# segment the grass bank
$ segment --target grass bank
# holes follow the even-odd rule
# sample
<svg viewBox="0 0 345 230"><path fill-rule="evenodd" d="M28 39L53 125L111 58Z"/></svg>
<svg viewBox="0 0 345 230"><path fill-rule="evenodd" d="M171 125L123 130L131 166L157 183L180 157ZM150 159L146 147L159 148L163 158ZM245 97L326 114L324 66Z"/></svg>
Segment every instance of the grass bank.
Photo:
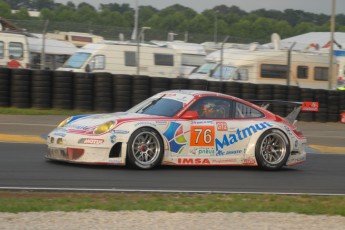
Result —
<svg viewBox="0 0 345 230"><path fill-rule="evenodd" d="M223 194L168 194L146 193L79 193L31 192L10 192L2 191L0 194L0 212L8 212L15 213L19 212L56 211L80 211L93 209L109 211L121 211L125 210L132 211L138 210L151 211L184 212L281 212L285 213L290 212L312 215L338 215L345 216L345 196L324 196L294 195L273 195Z"/></svg>

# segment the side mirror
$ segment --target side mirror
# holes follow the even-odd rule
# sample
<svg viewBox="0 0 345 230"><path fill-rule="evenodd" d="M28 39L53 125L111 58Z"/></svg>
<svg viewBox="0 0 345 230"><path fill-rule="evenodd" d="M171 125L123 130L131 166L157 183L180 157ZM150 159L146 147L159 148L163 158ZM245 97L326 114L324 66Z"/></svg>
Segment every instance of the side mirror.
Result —
<svg viewBox="0 0 345 230"><path fill-rule="evenodd" d="M85 70L87 73L91 72L91 69L89 64L87 64L85 68Z"/></svg>
<svg viewBox="0 0 345 230"><path fill-rule="evenodd" d="M183 119L189 119L187 120L197 119L199 118L198 113L195 111L189 110L191 111L187 111L180 117Z"/></svg>

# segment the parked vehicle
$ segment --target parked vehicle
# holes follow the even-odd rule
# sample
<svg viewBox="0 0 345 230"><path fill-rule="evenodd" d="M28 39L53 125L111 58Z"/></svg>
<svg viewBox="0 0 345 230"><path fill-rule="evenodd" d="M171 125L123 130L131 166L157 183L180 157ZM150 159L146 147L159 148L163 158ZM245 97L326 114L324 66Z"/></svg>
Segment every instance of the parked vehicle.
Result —
<svg viewBox="0 0 345 230"><path fill-rule="evenodd" d="M0 66L5 67L11 56L21 64L22 68L35 69L49 69L54 70L61 66L71 54L73 54L77 49L73 44L66 42L56 40L52 39L43 39L42 35L38 34L18 34L14 33L0 32ZM44 64L40 63L43 51L45 54L45 60Z"/></svg>
<svg viewBox="0 0 345 230"><path fill-rule="evenodd" d="M180 48L169 47L158 45L154 43L142 43L138 44L124 41L105 41L105 42L93 44L88 44L79 49L76 53L71 56L59 70L78 72L107 72L115 74L127 74L132 75L137 74L158 77L165 77L174 78L189 75L195 67L201 63L201 59L205 57L205 53L198 54L194 51L190 53L182 52ZM139 62L139 67L138 69L137 62ZM139 60L137 60L137 53L138 55Z"/></svg>
<svg viewBox="0 0 345 230"><path fill-rule="evenodd" d="M215 81L230 81L249 82L259 84L279 84L286 85L288 75L290 85L295 85L306 88L328 89L329 55L321 52L308 52L292 51L290 58L290 69L288 69L288 50L279 50L267 48L262 48L256 49L254 44L250 49L240 49L234 48L219 50L209 54L205 59L205 63L188 77L192 79L205 79ZM336 88L336 80L335 75L337 67L334 62L334 80L331 87Z"/></svg>

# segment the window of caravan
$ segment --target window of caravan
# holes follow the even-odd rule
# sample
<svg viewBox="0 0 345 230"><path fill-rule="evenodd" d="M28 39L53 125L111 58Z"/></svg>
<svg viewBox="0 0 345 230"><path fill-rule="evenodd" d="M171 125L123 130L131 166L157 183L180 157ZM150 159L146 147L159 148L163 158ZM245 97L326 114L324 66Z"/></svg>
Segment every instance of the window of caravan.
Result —
<svg viewBox="0 0 345 230"><path fill-rule="evenodd" d="M209 74L211 70L215 68L217 64L215 63L206 63L204 64L197 69L196 73L205 74Z"/></svg>
<svg viewBox="0 0 345 230"><path fill-rule="evenodd" d="M174 56L170 54L154 54L154 61L155 65L168 66L174 66Z"/></svg>
<svg viewBox="0 0 345 230"><path fill-rule="evenodd" d="M248 69L244 69L236 67L230 66L223 66L223 73L222 80L230 80L228 79L235 80L241 80L245 81L248 80ZM220 77L221 68L219 65L211 77L218 79L220 79L221 75Z"/></svg>
<svg viewBox="0 0 345 230"><path fill-rule="evenodd" d="M307 79L308 77L308 67L306 66L298 66L297 69L297 78L302 79Z"/></svg>
<svg viewBox="0 0 345 230"><path fill-rule="evenodd" d="M4 44L1 40L0 43L0 58L4 58Z"/></svg>
<svg viewBox="0 0 345 230"><path fill-rule="evenodd" d="M67 62L62 66L65 68L81 68L81 67L87 60L90 56L91 55L90 53L78 52L74 54L67 60Z"/></svg>
<svg viewBox="0 0 345 230"><path fill-rule="evenodd" d="M325 81L329 80L328 79L328 68L326 67L315 67L314 70L314 80Z"/></svg>
<svg viewBox="0 0 345 230"><path fill-rule="evenodd" d="M105 69L105 56L103 55L97 55L93 57L90 62L90 66L92 70L96 70L96 69L100 70L101 69Z"/></svg>
<svg viewBox="0 0 345 230"><path fill-rule="evenodd" d="M283 65L267 64L262 64L261 67L261 77L264 78L275 78L286 79L287 75L287 65Z"/></svg>
<svg viewBox="0 0 345 230"><path fill-rule="evenodd" d="M125 66L136 66L136 52L130 51L126 51L124 52L125 56Z"/></svg>
<svg viewBox="0 0 345 230"><path fill-rule="evenodd" d="M15 59L18 59L23 56L23 44L18 42L10 42L9 45L9 56L13 55Z"/></svg>
<svg viewBox="0 0 345 230"><path fill-rule="evenodd" d="M203 55L187 54L182 54L182 65L191 66L199 66L204 63L204 60L205 56Z"/></svg>

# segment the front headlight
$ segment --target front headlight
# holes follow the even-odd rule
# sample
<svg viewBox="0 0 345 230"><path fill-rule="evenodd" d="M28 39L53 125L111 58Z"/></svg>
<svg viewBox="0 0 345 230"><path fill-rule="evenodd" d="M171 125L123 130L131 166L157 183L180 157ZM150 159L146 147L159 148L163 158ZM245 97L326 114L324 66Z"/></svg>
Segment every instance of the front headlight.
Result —
<svg viewBox="0 0 345 230"><path fill-rule="evenodd" d="M93 133L96 134L101 134L107 132L113 128L115 126L116 122L114 121L110 121L106 122L100 125L94 129Z"/></svg>
<svg viewBox="0 0 345 230"><path fill-rule="evenodd" d="M68 122L70 122L73 117L70 117L66 119L61 122L58 126L58 128L65 126Z"/></svg>

